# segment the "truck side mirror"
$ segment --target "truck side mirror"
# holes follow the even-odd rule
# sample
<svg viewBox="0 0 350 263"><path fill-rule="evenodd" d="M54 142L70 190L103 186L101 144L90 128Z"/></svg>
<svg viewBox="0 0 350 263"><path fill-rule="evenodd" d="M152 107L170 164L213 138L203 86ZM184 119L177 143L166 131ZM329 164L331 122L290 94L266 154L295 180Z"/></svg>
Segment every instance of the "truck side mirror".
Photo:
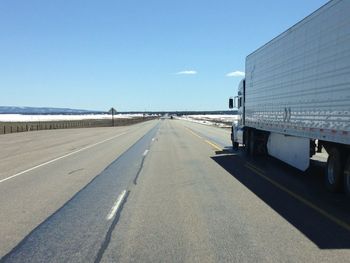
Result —
<svg viewBox="0 0 350 263"><path fill-rule="evenodd" d="M232 109L234 105L232 104L234 104L233 99L234 98L229 98L229 108Z"/></svg>

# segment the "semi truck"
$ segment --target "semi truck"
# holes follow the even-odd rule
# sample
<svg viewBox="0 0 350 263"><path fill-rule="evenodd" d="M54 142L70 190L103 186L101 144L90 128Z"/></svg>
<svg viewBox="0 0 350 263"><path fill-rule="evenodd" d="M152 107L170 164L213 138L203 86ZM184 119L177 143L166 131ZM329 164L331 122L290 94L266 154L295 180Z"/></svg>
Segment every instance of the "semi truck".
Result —
<svg viewBox="0 0 350 263"><path fill-rule="evenodd" d="M238 89L238 95L230 98L229 103L230 108L238 108L239 121L232 125L231 137L233 149L237 150L240 145L246 154L252 156L260 154L268 154L287 163L292 166L304 171L309 167L311 157L322 150L328 152L324 181L329 190L335 192L343 190L350 194L350 0L332 0L246 57L245 64L245 77L240 83Z"/></svg>

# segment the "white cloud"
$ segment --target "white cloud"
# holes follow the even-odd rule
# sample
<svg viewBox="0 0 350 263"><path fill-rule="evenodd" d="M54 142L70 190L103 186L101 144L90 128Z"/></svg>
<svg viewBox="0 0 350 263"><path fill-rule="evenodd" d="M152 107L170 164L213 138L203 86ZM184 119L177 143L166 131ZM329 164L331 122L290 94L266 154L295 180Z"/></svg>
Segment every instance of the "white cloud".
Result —
<svg viewBox="0 0 350 263"><path fill-rule="evenodd" d="M234 72L230 72L225 75L228 77L244 77L245 75L245 73L241 71L232 71Z"/></svg>
<svg viewBox="0 0 350 263"><path fill-rule="evenodd" d="M193 70L184 70L186 71L181 71L176 73L176 75L193 75L197 74L197 71Z"/></svg>

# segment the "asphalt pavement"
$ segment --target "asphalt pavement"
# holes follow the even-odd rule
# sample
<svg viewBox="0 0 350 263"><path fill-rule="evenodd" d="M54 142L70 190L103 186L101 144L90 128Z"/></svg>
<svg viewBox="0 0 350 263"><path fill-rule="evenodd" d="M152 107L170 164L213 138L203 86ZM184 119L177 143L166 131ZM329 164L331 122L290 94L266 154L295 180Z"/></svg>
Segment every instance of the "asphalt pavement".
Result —
<svg viewBox="0 0 350 263"><path fill-rule="evenodd" d="M313 160L311 168L302 173L270 157L247 158L240 151L232 152L230 145L230 130L185 121L165 119L125 127L34 132L0 137L0 143L7 146L1 150L0 197L0 254L2 262L347 262L350 257L350 209L346 197L342 194L328 194L322 183L323 163Z"/></svg>
<svg viewBox="0 0 350 263"><path fill-rule="evenodd" d="M0 202L0 258L6 254L43 222L67 203L79 191L100 174L112 163L124 153L150 130L157 125L157 121L150 121L145 123L122 127L51 130L10 134L0 136L1 151L0 174L0 191L1 195Z"/></svg>

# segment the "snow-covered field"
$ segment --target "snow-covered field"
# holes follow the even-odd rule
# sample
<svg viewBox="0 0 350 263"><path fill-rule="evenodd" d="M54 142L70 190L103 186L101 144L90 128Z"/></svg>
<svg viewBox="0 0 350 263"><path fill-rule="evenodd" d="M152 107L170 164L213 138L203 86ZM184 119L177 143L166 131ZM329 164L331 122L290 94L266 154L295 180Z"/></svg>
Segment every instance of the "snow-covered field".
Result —
<svg viewBox="0 0 350 263"><path fill-rule="evenodd" d="M75 115L31 115L11 114L0 114L0 122L26 122L49 121L55 121L78 120L86 120L111 119L112 117L111 115L105 114L97 114ZM137 117L141 117L144 115L142 114L118 114L114 115L115 120L116 119L121 118L125 119L126 118L128 119Z"/></svg>
<svg viewBox="0 0 350 263"><path fill-rule="evenodd" d="M213 125L221 127L230 127L232 122L238 120L240 116L236 115L189 115L185 116L178 117L176 118L181 119L193 122L209 125Z"/></svg>
<svg viewBox="0 0 350 263"><path fill-rule="evenodd" d="M39 122L52 121L85 120L92 120L111 119L113 116L106 114L99 114L65 115L33 115L11 114L0 114L0 122ZM213 125L223 127L229 127L232 122L238 120L238 115L189 115L176 118L209 125ZM114 115L114 119L127 119L139 117L143 117L143 114L118 114Z"/></svg>

